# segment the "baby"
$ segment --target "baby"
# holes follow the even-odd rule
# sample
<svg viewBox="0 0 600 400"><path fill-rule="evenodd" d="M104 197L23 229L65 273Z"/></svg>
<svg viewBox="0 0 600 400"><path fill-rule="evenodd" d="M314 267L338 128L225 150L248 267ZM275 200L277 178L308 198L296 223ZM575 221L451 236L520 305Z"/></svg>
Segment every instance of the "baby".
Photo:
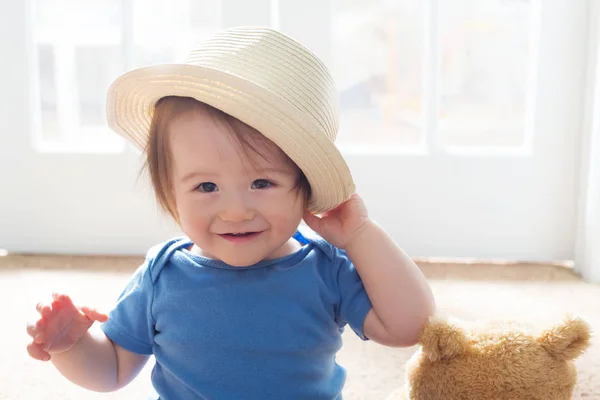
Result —
<svg viewBox="0 0 600 400"><path fill-rule="evenodd" d="M133 380L152 354L156 360L151 381L160 399L340 399L347 373L335 360L346 324L361 338L390 346L413 346L436 306L430 289L418 267L371 218L355 188L348 168L334 144L338 129L336 94L330 74L321 61L298 42L274 30L254 27L225 30L193 51L185 63L140 68L118 78L109 91L107 107L109 126L146 152L146 162L158 203L176 220L184 235L151 248L108 315L74 301L66 294L54 294L52 301L36 305L41 318L28 324L27 331L33 340L27 347L32 358L51 362L67 379L89 390L104 392L119 390Z"/></svg>

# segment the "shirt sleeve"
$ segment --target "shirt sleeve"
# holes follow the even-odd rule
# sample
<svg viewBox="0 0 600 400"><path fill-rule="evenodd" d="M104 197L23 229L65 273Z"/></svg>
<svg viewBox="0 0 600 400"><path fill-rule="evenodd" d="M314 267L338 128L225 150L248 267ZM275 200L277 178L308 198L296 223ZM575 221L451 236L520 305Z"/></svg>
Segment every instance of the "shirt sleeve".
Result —
<svg viewBox="0 0 600 400"><path fill-rule="evenodd" d="M109 320L100 326L108 338L116 344L132 352L140 354L152 354L155 322L151 313L153 294L153 284L148 261L145 261L136 271L120 295L114 308L109 313Z"/></svg>
<svg viewBox="0 0 600 400"><path fill-rule="evenodd" d="M368 340L363 331L363 327L365 318L372 306L361 279L353 264L343 250L335 248L334 253L334 265L336 270L340 299L337 312L337 322L340 327L348 324L359 337L364 340Z"/></svg>

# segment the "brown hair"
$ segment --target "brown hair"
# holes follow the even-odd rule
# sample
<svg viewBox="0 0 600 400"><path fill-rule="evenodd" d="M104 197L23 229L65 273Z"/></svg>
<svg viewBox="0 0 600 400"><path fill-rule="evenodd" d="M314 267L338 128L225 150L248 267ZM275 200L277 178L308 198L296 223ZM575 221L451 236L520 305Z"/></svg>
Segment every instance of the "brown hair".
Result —
<svg viewBox="0 0 600 400"><path fill-rule="evenodd" d="M278 148L275 144L255 129L226 113L218 109L189 97L168 96L160 99L156 104L152 118L146 149L146 159L143 169L148 169L156 198L160 207L171 214L178 223L179 221L172 189L171 164L171 154L168 135L170 122L179 116L191 112L206 111L214 121L220 122L226 127L228 132L238 145L241 150L247 154L248 149L266 160L269 149ZM294 189L298 194L303 195L306 201L310 198L311 190L308 180L302 171L288 156L283 154L298 170L298 175Z"/></svg>

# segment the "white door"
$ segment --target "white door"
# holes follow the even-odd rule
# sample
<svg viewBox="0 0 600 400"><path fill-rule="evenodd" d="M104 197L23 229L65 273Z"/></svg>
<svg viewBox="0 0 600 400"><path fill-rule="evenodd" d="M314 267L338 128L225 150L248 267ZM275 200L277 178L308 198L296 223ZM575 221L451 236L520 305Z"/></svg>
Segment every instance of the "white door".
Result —
<svg viewBox="0 0 600 400"><path fill-rule="evenodd" d="M372 214L412 256L473 257L530 260L573 259L575 223L576 161L586 44L586 3L561 0L491 0L421 1L307 0L300 2L270 0L172 1L109 0L83 3L75 0L33 0L26 2L4 2L0 14L0 89L0 121L4 121L0 136L0 247L14 252L142 253L151 245L177 233L177 229L157 209L144 176L137 177L142 158L105 129L103 110L106 87L117 74L136 65L179 60L191 43L223 27L241 24L270 24L303 41L331 66L341 91L342 125L339 141L353 171L358 189L369 205ZM156 52L148 44L160 44Z"/></svg>

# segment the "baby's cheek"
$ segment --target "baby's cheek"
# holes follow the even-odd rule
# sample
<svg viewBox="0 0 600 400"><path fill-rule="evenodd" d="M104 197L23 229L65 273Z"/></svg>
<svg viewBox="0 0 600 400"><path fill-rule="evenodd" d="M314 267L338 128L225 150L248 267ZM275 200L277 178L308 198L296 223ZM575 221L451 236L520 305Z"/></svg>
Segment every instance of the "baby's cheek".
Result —
<svg viewBox="0 0 600 400"><path fill-rule="evenodd" d="M282 228L283 229L289 229L290 225L294 230L302 217L304 208L301 199L297 198L297 196L283 196L277 201L275 201L270 204L264 209L265 214L272 224Z"/></svg>
<svg viewBox="0 0 600 400"><path fill-rule="evenodd" d="M186 227L194 229L204 229L209 223L210 219L211 207L204 202L193 199L188 199L178 203L178 211L182 227Z"/></svg>

